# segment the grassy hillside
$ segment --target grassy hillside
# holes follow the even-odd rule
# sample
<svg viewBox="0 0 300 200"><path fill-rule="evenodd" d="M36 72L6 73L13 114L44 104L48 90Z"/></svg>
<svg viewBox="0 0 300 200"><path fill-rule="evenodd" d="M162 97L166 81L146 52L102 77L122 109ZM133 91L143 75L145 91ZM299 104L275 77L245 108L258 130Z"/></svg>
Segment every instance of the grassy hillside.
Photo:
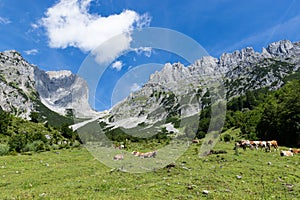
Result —
<svg viewBox="0 0 300 200"><path fill-rule="evenodd" d="M196 144L191 145L187 152L175 162L175 167L160 169L154 172L133 174L112 170L93 158L86 149L61 150L57 152L45 152L28 156L0 156L0 193L1 199L236 199L289 199L300 199L300 171L299 167L300 155L292 157L281 157L278 152L267 153L263 151L240 150L239 155L235 155L233 148L234 142L229 143L219 142L213 150L225 150L228 154L210 155L202 159L198 158L197 150L200 146ZM203 190L208 190L208 195L203 194ZM159 154L156 158L149 158L154 160L159 158Z"/></svg>
<svg viewBox="0 0 300 200"><path fill-rule="evenodd" d="M14 154L18 152L20 153L38 151L36 152L44 151L48 151L54 149L68 148L80 145L78 136L76 132L69 128L67 124L63 124L62 126L58 127L54 127L46 123L42 123L38 122L35 118L32 118L31 121L25 120L0 110L0 155Z"/></svg>

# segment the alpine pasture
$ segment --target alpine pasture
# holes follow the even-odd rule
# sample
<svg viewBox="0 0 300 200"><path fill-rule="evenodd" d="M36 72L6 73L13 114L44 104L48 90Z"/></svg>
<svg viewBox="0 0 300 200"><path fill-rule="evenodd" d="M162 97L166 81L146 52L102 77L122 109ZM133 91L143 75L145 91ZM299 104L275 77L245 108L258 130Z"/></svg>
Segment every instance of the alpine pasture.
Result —
<svg viewBox="0 0 300 200"><path fill-rule="evenodd" d="M177 160L163 168L145 173L129 173L123 172L118 169L112 169L106 166L93 157L84 147L71 149L67 149L22 155L0 156L0 199L290 199L300 199L300 154L289 157L280 156L280 150L288 150L288 147L279 146L279 151L266 152L262 150L239 149L238 152L233 150L235 141L228 142L219 141L212 151L214 153L203 158L198 158L198 150L201 143L192 143L186 152ZM126 155L123 159L113 162L126 162ZM158 159L157 158L140 158L141 162L145 159ZM227 133L232 134L230 129Z"/></svg>

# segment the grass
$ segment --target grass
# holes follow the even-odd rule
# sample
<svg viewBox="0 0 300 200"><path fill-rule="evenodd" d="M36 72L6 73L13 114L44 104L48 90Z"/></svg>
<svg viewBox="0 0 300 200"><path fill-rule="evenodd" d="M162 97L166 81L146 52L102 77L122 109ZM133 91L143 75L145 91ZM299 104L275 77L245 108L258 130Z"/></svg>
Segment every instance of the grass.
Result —
<svg viewBox="0 0 300 200"><path fill-rule="evenodd" d="M116 170L112 170L101 163L96 159L84 148L45 152L28 155L6 156L0 157L0 199L236 199L300 199L300 171L299 167L300 155L292 157L281 157L278 152L271 152L267 153L263 151L239 150L239 155L235 155L233 148L234 142L229 143L219 142L214 149L227 151L227 154L212 155L199 159L198 154L199 145L193 143L184 154L175 162L176 166L170 169L164 168L146 173L127 173ZM203 190L209 190L208 195L202 194ZM126 162L126 155L124 161L114 161L117 162ZM154 161L158 158L149 158Z"/></svg>

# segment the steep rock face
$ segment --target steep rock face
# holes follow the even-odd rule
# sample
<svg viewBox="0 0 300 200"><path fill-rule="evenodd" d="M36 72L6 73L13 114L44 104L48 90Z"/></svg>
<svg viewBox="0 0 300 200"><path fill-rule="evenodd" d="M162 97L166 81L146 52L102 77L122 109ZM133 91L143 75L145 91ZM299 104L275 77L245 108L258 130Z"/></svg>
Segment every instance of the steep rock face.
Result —
<svg viewBox="0 0 300 200"><path fill-rule="evenodd" d="M295 48L296 47L297 49L297 44L294 45L291 41L285 40L273 43L271 43L267 48L267 50L271 55L276 56L282 56L280 57L286 56L290 54L294 54Z"/></svg>
<svg viewBox="0 0 300 200"><path fill-rule="evenodd" d="M186 67L179 63L171 64L167 63L162 70L151 75L148 82L138 91L130 94L127 98L115 106L110 111L111 116L110 120L117 126L125 123L117 123L127 119L134 119L131 121L136 121L135 125L142 122L151 123L176 115L187 116L198 113L204 105L205 96L209 89L207 83L215 79L222 77L223 83L227 93L227 99L237 95L242 94L247 90L251 90L266 87L273 89L277 89L283 85L285 77L299 69L300 63L300 43L293 43L287 40L271 43L267 48L263 48L261 53L255 52L253 48L249 47L232 53L223 53L219 59L208 56L204 57L188 67Z"/></svg>
<svg viewBox="0 0 300 200"><path fill-rule="evenodd" d="M284 78L288 75L298 70L300 63L300 47L299 43L292 43L289 41L285 40L283 41L275 42L270 44L267 48L262 50L262 53L253 53L238 62L234 65L231 65L230 62L226 64L233 67L225 73L225 83L227 90L228 97L234 96L242 93L247 90L258 89L262 87L268 87L271 89L276 89L280 87L284 84ZM239 55L243 54L240 51L238 54ZM231 54L230 56L235 56Z"/></svg>
<svg viewBox="0 0 300 200"><path fill-rule="evenodd" d="M93 116L97 113L91 109L88 103L88 88L86 82L81 78L73 74L69 71L47 72L42 71L37 67L28 63L19 53L13 50L14 51L7 51L0 53L0 105L3 110L13 113L24 118L29 118L30 113L36 110L37 101L40 101L50 109L63 115L66 115L66 109L73 109L77 117L84 117Z"/></svg>
<svg viewBox="0 0 300 200"><path fill-rule="evenodd" d="M40 70L36 70L35 73L36 88L40 96L42 103L52 110L61 114L66 114L66 109L71 109L75 111L75 115L79 117L88 117L93 116L97 113L91 109L88 103L88 87L85 81L81 78L73 74L69 71L64 70L62 71L51 71L45 72Z"/></svg>
<svg viewBox="0 0 300 200"><path fill-rule="evenodd" d="M14 51L7 51L0 53L0 105L3 110L13 113L22 117L27 118L32 110L34 110L34 105L33 100L37 98L37 94L35 89L35 85L34 74L35 67L26 62L18 52Z"/></svg>

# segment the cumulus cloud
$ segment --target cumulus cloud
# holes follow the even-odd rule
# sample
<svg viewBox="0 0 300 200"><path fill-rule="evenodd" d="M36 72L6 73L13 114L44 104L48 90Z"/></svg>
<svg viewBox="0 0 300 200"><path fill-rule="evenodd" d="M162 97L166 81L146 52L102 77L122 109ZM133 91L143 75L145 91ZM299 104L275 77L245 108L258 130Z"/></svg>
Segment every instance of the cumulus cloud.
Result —
<svg viewBox="0 0 300 200"><path fill-rule="evenodd" d="M130 87L130 91L133 92L137 91L142 88L141 87L139 84L135 83Z"/></svg>
<svg viewBox="0 0 300 200"><path fill-rule="evenodd" d="M38 51L37 49L32 49L24 51L25 54L28 55L35 55L39 52Z"/></svg>
<svg viewBox="0 0 300 200"><path fill-rule="evenodd" d="M118 70L116 71L120 71L122 68L123 67L123 63L121 61L117 61L112 64L112 68Z"/></svg>
<svg viewBox="0 0 300 200"><path fill-rule="evenodd" d="M121 54L121 53L130 48L130 43L132 40L131 36L127 33L123 33L123 34L118 35L101 44L99 47L93 50L92 49L92 53L95 57L96 62L100 64L108 64L111 62Z"/></svg>
<svg viewBox="0 0 300 200"><path fill-rule="evenodd" d="M11 22L8 18L0 17L0 24L10 24Z"/></svg>
<svg viewBox="0 0 300 200"><path fill-rule="evenodd" d="M147 14L141 15L131 10L125 10L118 14L114 14L104 17L100 15L88 13L91 0L61 0L45 12L45 17L40 20L40 24L46 29L49 40L49 46L53 48L59 48L74 47L78 48L84 52L89 52L93 50L93 54L96 55L97 62L107 62L111 61L123 51L128 49L130 45L131 39L129 32L136 27L148 26L151 19ZM111 50L110 53L101 52L101 48L98 47L99 53L96 48L112 37L121 34L123 35L119 39L122 44L116 43L108 44Z"/></svg>

